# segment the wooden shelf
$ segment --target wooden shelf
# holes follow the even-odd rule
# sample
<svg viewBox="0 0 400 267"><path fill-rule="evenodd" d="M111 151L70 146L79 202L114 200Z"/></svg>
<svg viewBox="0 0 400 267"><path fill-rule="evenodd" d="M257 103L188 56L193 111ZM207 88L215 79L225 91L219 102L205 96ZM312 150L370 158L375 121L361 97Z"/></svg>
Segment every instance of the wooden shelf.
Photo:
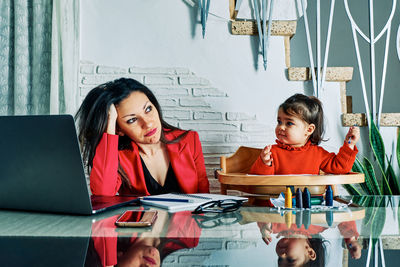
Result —
<svg viewBox="0 0 400 267"><path fill-rule="evenodd" d="M352 80L353 72L353 67L327 67L326 74L326 81L337 82L346 82ZM289 81L307 81L312 79L311 73L309 67L289 67L288 70L288 77Z"/></svg>
<svg viewBox="0 0 400 267"><path fill-rule="evenodd" d="M348 127L355 125L358 126L367 126L367 122L366 115L363 113L349 113L345 114L342 114L342 125ZM399 127L400 125L400 113L382 113L381 116L380 126L390 126Z"/></svg>
<svg viewBox="0 0 400 267"><path fill-rule="evenodd" d="M255 20L234 20L231 24L231 33L235 35L257 35L258 33L257 25ZM272 21L271 26L272 26L271 31L271 35L280 36L290 36L290 37L294 35L296 31L297 21ZM267 21L265 30L267 31L269 24Z"/></svg>

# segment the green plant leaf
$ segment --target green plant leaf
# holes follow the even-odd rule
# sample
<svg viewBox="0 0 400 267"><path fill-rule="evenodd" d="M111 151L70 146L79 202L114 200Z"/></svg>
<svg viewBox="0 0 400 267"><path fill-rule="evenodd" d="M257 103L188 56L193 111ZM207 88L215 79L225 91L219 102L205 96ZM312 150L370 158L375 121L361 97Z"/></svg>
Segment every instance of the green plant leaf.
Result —
<svg viewBox="0 0 400 267"><path fill-rule="evenodd" d="M400 203L399 201L398 211L397 209L397 213L398 219L397 217L399 231L400 233Z"/></svg>
<svg viewBox="0 0 400 267"><path fill-rule="evenodd" d="M398 195L400 194L400 185L398 179L395 174L393 169L391 160L388 159L386 155L386 157L388 162L388 167L386 171L386 177L389 185L393 193L393 194Z"/></svg>
<svg viewBox="0 0 400 267"><path fill-rule="evenodd" d="M363 173L365 177L365 182L360 184L360 185L364 192L368 195L373 195L377 194L377 193L376 189L375 191L373 186L370 182L370 178L369 180L368 175L369 175L365 168L359 160L357 157L353 165L352 170L354 172Z"/></svg>
<svg viewBox="0 0 400 267"><path fill-rule="evenodd" d="M367 202L369 198L367 196L363 195L361 196L352 196L351 201L355 204L359 206L366 207L365 204Z"/></svg>
<svg viewBox="0 0 400 267"><path fill-rule="evenodd" d="M368 197L366 202L363 206L367 208L365 214L365 216L363 220L363 224L364 226L368 226L371 221L373 217L376 212L376 208L374 202L374 198L372 197ZM370 234L371 227L367 227L368 232L363 234Z"/></svg>
<svg viewBox="0 0 400 267"><path fill-rule="evenodd" d="M400 134L398 134L398 136L396 148L396 152L397 160L399 167L400 170Z"/></svg>
<svg viewBox="0 0 400 267"><path fill-rule="evenodd" d="M356 185L350 184L343 184L343 186L350 195L352 195L361 196L362 194L363 193L359 191L355 186Z"/></svg>
<svg viewBox="0 0 400 267"><path fill-rule="evenodd" d="M384 174L385 166L385 149L383 140L381 135L375 124L372 120L370 120L369 135L370 143L374 154L378 162L378 164L382 173L383 174Z"/></svg>
<svg viewBox="0 0 400 267"><path fill-rule="evenodd" d="M386 219L386 209L385 198L382 198L377 208L377 212L374 215L372 220L371 229L371 235L373 239L373 245L375 248L376 242L380 236L384 227Z"/></svg>
<svg viewBox="0 0 400 267"><path fill-rule="evenodd" d="M369 186L371 186L373 193L373 195L382 195L382 192L379 186L378 182L376 178L375 172L373 166L369 160L367 159L369 158L364 157L364 165L360 165L363 167L365 176L366 184Z"/></svg>

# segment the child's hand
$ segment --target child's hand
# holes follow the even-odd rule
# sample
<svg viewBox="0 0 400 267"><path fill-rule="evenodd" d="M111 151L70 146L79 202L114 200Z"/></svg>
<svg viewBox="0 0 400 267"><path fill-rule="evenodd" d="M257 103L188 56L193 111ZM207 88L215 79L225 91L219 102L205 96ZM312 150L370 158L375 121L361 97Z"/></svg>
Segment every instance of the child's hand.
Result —
<svg viewBox="0 0 400 267"><path fill-rule="evenodd" d="M272 238L271 234L272 232L271 228L272 224L270 223L266 223L261 227L260 232L261 232L263 241L268 245L272 242Z"/></svg>
<svg viewBox="0 0 400 267"><path fill-rule="evenodd" d="M345 138L346 141L351 149L354 149L355 144L356 144L360 137L360 132L359 127L353 126L351 127L350 127L348 132Z"/></svg>
<svg viewBox="0 0 400 267"><path fill-rule="evenodd" d="M358 241L353 238L350 238L354 240L352 240L347 243L347 246L350 254L353 259L359 259L361 256L361 246L358 242Z"/></svg>
<svg viewBox="0 0 400 267"><path fill-rule="evenodd" d="M271 155L272 153L270 152L271 148L271 145L266 146L262 151L260 156L264 164L268 166L272 166L272 162L273 160Z"/></svg>

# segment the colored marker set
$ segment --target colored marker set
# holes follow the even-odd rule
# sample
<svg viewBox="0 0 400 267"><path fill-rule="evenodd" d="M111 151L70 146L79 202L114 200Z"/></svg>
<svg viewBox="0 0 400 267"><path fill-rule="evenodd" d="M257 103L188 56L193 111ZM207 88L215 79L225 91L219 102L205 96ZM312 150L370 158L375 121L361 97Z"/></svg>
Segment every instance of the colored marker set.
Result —
<svg viewBox="0 0 400 267"><path fill-rule="evenodd" d="M307 209L311 208L312 205L321 205L323 201L323 197L321 196L311 196L309 191L307 187L305 187L303 193L300 188L297 188L296 193L294 198L292 198L292 195L294 191L294 187L292 186L287 186L285 194L285 208L292 208L292 206L302 209L302 208ZM328 206L333 206L333 192L331 187L330 184L327 188L325 196L325 205Z"/></svg>
<svg viewBox="0 0 400 267"><path fill-rule="evenodd" d="M311 224L311 220L312 214L311 210L303 210L299 211L290 211L286 213L285 214L285 222L287 227L290 228L292 224L292 217L294 214L295 218L296 227L300 229L303 224L305 229L308 229ZM332 227L334 219L333 216L333 212L330 210L326 211L325 210L325 214L327 225Z"/></svg>

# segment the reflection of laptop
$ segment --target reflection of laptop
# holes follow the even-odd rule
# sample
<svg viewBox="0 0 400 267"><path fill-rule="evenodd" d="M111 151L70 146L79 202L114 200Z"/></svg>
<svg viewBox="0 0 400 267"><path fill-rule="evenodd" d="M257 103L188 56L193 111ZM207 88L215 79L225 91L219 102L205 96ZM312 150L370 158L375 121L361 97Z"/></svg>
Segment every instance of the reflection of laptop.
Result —
<svg viewBox="0 0 400 267"><path fill-rule="evenodd" d="M2 266L55 266L59 267L80 266L84 266L89 244L89 236L77 237L25 237L0 237L0 257L2 260Z"/></svg>
<svg viewBox="0 0 400 267"><path fill-rule="evenodd" d="M37 116L0 116L0 208L76 214L91 214L111 208L118 207L135 201L136 197L100 197L100 203L92 205L82 162L74 121L72 115L39 115ZM92 201L98 199L99 197L92 197Z"/></svg>

